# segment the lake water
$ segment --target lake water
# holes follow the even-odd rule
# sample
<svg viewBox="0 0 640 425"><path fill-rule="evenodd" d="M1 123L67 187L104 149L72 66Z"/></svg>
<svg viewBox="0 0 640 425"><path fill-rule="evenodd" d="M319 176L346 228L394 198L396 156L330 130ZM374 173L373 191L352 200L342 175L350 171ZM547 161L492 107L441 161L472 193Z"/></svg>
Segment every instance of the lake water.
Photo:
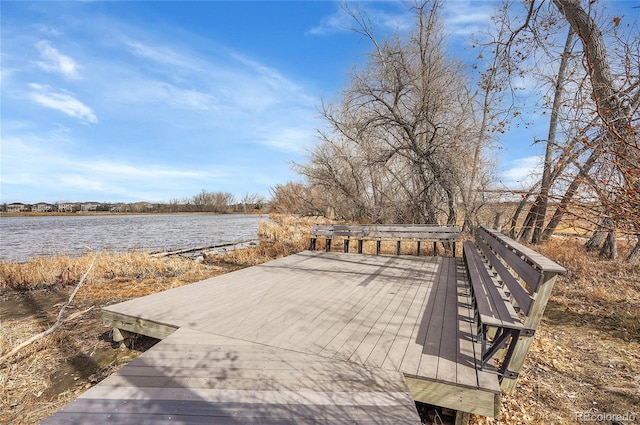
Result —
<svg viewBox="0 0 640 425"><path fill-rule="evenodd" d="M156 252L202 247L253 239L257 239L257 225L262 216L243 214L220 215L212 214L151 214L147 215L103 215L0 217L0 261L23 262L35 256L61 254L78 255L95 250L126 251L133 249Z"/></svg>

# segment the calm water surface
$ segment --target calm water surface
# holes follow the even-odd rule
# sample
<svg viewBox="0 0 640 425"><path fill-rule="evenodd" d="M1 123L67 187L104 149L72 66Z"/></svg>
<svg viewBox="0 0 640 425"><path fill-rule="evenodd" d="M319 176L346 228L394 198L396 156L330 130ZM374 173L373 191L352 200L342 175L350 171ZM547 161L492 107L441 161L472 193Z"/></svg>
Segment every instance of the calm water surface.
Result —
<svg viewBox="0 0 640 425"><path fill-rule="evenodd" d="M23 262L35 256L61 254L79 255L85 252L99 250L122 251L134 249L157 252L188 248L194 248L257 238L257 226L261 217L257 215L234 214L230 215L198 214L152 214L148 215L102 215L11 217L0 217L0 261Z"/></svg>

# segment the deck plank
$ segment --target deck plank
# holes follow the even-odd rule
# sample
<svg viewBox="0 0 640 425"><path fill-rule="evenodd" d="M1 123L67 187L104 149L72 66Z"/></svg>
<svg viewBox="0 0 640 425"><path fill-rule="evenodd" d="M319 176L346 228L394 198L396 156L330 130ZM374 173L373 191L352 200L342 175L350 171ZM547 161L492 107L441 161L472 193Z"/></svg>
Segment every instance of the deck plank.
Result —
<svg viewBox="0 0 640 425"><path fill-rule="evenodd" d="M305 251L288 257L157 294L104 308L107 315L124 323L151 324L177 330L109 378L87 392L45 423L87 423L91 421L73 422L80 411L93 411L90 417L99 422L107 409L121 409L113 412L122 423L162 423L177 414L187 423L205 423L208 414L218 423L266 423L313 423L314 418L329 423L419 423L412 398L436 397L447 408L465 407L455 389L461 390L474 406L484 406L488 400L499 400L500 392L496 376L475 366L479 350L472 338L475 329L471 321L464 270L456 258L349 254ZM495 407L477 407L484 414ZM127 406L125 400L142 404Z"/></svg>

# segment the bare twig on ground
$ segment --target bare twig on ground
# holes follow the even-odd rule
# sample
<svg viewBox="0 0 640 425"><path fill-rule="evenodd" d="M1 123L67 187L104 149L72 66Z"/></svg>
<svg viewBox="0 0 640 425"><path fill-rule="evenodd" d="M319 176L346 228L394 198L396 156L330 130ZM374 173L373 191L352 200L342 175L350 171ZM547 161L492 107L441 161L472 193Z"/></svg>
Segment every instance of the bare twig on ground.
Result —
<svg viewBox="0 0 640 425"><path fill-rule="evenodd" d="M55 322L51 327L44 331L29 338L16 346L6 354L0 357L0 366L9 358L17 353L25 347L42 338L52 333L62 325L80 316L91 310L95 306L92 306L87 309L72 314L63 320L62 317L65 310L73 300L79 289L81 288L95 263L96 258L98 257L98 253L96 253L89 267L79 281L69 298L59 311Z"/></svg>

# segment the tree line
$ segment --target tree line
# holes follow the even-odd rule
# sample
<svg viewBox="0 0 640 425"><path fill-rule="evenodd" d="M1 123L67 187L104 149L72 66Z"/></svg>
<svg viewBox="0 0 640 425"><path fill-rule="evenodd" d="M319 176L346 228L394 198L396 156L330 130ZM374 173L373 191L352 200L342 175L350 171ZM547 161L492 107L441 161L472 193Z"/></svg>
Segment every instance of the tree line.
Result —
<svg viewBox="0 0 640 425"><path fill-rule="evenodd" d="M597 229L588 245L609 259L617 257L616 236L626 235L638 241L628 260L637 261L640 257L640 143L638 137L640 101L640 39L637 20L606 11L604 2L565 0L503 1L496 9L487 33L477 38L477 61L468 68L447 54L447 38L442 17L442 0L414 2L414 27L410 34L379 38L372 22L362 10L344 4L343 9L352 18L353 28L372 45L365 65L356 68L336 101L325 101L319 106L326 126L319 131L319 139L308 160L295 166L306 182L282 184L272 190L275 207L313 214L330 212L341 219L377 223L463 223L468 230L478 225L481 210L492 201L496 189L511 190L498 185L492 156L501 143L500 137L513 125L527 125L527 120L548 120L547 139L517 143L542 145L544 152L542 170L535 183L519 191L520 200L506 226L511 235L525 242L539 243L549 238L567 213L592 223ZM536 107L541 117L523 117L517 101L523 83L537 86Z"/></svg>
<svg viewBox="0 0 640 425"><path fill-rule="evenodd" d="M248 193L239 198L228 192L208 191L204 189L196 195L180 199L175 198L165 202L133 202L129 203L121 202L116 203L102 202L57 202L53 204L44 203L32 204L15 203L11 204L0 204L0 212L37 212L42 213L65 212L100 212L123 213L166 213L189 212L234 213L247 213L268 210L270 203L264 196L256 193L250 194Z"/></svg>

